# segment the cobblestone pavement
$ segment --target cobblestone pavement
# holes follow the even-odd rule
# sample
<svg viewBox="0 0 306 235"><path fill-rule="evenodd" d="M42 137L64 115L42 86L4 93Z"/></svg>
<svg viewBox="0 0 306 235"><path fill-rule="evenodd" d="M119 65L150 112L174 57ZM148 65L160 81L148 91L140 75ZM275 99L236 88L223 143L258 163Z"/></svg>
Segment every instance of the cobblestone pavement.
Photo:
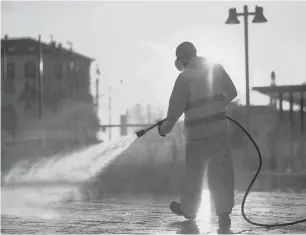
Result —
<svg viewBox="0 0 306 235"><path fill-rule="evenodd" d="M144 233L157 234L167 234L171 233L184 234L217 234L217 225L214 216L202 216L194 222L187 221L171 213L169 209L169 203L173 200L178 199L178 197L163 197L141 196L137 197L127 196L121 196L119 197L108 197L98 201L62 203L41 209L36 213L42 217L17 217L12 215L2 215L2 223L1 233L4 234L74 234L103 234L107 233L134 234ZM246 214L253 221L265 223L286 222L306 218L306 194L257 193L251 193L246 205ZM306 223L293 226L270 228L257 227L249 224L242 218L240 209L242 194L238 194L235 207L232 216L232 229L231 233L240 234L268 234L299 233L301 234L306 232Z"/></svg>

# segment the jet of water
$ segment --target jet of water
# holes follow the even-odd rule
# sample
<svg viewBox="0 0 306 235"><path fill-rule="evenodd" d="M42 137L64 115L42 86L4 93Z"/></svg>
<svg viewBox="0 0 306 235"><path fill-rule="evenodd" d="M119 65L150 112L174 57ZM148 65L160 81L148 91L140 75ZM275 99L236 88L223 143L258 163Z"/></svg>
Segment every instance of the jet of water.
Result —
<svg viewBox="0 0 306 235"><path fill-rule="evenodd" d="M55 156L51 158L41 160L30 166L26 166L25 164L19 164L11 170L8 173L3 179L6 184L14 182L60 181L73 182L83 182L90 179L100 172L118 156L130 146L134 142L137 137L136 135L131 135L120 138L119 140L108 143L103 143L66 156Z"/></svg>
<svg viewBox="0 0 306 235"><path fill-rule="evenodd" d="M43 159L31 165L25 162L17 164L4 178L4 185L2 185L2 196L1 200L2 208L1 215L31 216L36 216L53 217L57 214L48 208L50 204L71 198L76 199L82 199L82 195L80 195L79 188L83 182L87 181L94 177L101 172L118 156L124 151L137 139L137 135L131 135L119 139L110 143L104 143L93 146L81 151L65 156L54 156L53 158ZM72 184L74 181L81 184Z"/></svg>

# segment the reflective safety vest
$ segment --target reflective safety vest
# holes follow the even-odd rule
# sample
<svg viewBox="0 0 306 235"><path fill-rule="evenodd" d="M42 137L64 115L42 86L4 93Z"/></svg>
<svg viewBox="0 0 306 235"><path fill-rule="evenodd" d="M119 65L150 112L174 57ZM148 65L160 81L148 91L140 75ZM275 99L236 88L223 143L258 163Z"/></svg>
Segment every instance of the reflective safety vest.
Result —
<svg viewBox="0 0 306 235"><path fill-rule="evenodd" d="M222 66L217 64L211 64L204 60L204 61L203 66L199 66L199 61L193 61L195 60L199 60L203 62L200 58L195 58L185 69L180 75L185 77L186 80L189 87L190 95L184 112L185 114L185 123L187 138L189 140L194 140L204 138L211 135L224 133L228 131L228 127L225 110L227 104L225 100L225 93L226 89L224 86L224 79L230 79L224 76L227 75L224 71ZM195 62L198 66L193 66Z"/></svg>

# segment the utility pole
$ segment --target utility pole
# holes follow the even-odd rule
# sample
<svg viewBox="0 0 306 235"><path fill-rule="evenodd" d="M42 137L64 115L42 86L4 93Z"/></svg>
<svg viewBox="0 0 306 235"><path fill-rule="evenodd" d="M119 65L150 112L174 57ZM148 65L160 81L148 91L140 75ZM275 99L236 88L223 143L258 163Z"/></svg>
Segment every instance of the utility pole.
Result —
<svg viewBox="0 0 306 235"><path fill-rule="evenodd" d="M276 86L276 75L274 71L272 71L271 74L271 86ZM276 108L276 106L277 106L275 97L271 96L270 99L270 106L273 106L271 107Z"/></svg>
<svg viewBox="0 0 306 235"><path fill-rule="evenodd" d="M151 121L151 108L149 103L147 106L147 119L149 125Z"/></svg>
<svg viewBox="0 0 306 235"><path fill-rule="evenodd" d="M110 126L112 122L110 121L112 121L111 114L112 105L111 101L112 103L111 90L111 86L109 86L109 124ZM111 142L112 133L112 129L113 128L109 127L109 139Z"/></svg>
<svg viewBox="0 0 306 235"><path fill-rule="evenodd" d="M43 63L42 52L41 35L39 35L38 38L38 113L39 119L42 119L42 103L43 85L42 81L43 73Z"/></svg>
<svg viewBox="0 0 306 235"><path fill-rule="evenodd" d="M246 79L246 98L247 116L247 130L250 131L250 100L249 81L249 45L248 29L248 17L249 11L248 13L248 8L245 4L244 9L243 15L244 17L244 29L245 53L245 73Z"/></svg>
<svg viewBox="0 0 306 235"><path fill-rule="evenodd" d="M3 70L4 80L2 82L2 90L3 88L2 92L5 93L6 93L7 86L8 82L7 77L7 53L8 49L7 42L6 42L8 38L6 34L4 38L3 49Z"/></svg>
<svg viewBox="0 0 306 235"><path fill-rule="evenodd" d="M96 106L98 110L99 104L99 84L100 72L99 67L97 64L96 71Z"/></svg>

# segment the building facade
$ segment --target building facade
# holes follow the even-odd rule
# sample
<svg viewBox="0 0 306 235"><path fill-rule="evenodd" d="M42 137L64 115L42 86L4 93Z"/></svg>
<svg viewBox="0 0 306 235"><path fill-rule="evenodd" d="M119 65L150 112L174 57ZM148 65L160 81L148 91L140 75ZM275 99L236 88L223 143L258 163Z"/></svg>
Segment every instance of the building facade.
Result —
<svg viewBox="0 0 306 235"><path fill-rule="evenodd" d="M26 149L24 145L40 148L46 152L65 149L90 143L96 141L96 134L98 121L95 113L95 109L90 91L90 67L93 59L73 51L72 48L64 48L62 44L54 41L47 43L41 41L40 38L36 39L30 38L8 38L6 35L1 41L1 100L2 122L1 124L2 148L4 155L19 154L11 149ZM53 146L59 144L64 146Z"/></svg>
<svg viewBox="0 0 306 235"><path fill-rule="evenodd" d="M270 97L270 107L274 107L277 111L274 121L270 124L273 128L269 138L270 148L270 172L261 173L262 182L268 183L270 188L280 188L284 190L289 188L293 188L296 190L306 190L306 141L306 117L305 113L306 99L306 84L296 85L287 85L277 86L275 83L275 72L271 78L274 78L274 82L272 81L271 86L261 87L255 87L252 89ZM289 103L289 110L284 110L284 103L285 101Z"/></svg>

